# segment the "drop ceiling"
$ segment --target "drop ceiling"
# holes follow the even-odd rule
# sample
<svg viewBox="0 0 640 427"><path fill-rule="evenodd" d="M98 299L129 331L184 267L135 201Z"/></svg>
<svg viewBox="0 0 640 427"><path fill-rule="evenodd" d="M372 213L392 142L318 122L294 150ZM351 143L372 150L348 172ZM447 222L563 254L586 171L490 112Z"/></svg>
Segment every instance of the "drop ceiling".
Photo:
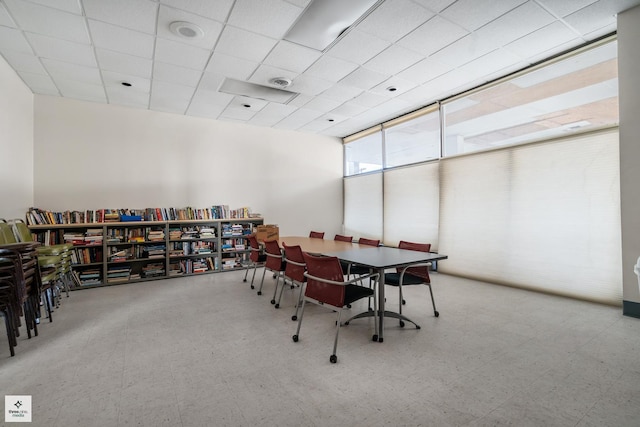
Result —
<svg viewBox="0 0 640 427"><path fill-rule="evenodd" d="M284 39L289 31L312 1L297 0L0 0L0 53L33 93L269 127L343 137L507 74L616 31L616 14L639 4L640 0L380 0L323 52ZM222 91L224 82L235 81L281 89L270 81L278 77L293 81L285 90L298 95L275 101ZM188 39L171 32L170 24L177 21L191 22L203 30L203 37Z"/></svg>

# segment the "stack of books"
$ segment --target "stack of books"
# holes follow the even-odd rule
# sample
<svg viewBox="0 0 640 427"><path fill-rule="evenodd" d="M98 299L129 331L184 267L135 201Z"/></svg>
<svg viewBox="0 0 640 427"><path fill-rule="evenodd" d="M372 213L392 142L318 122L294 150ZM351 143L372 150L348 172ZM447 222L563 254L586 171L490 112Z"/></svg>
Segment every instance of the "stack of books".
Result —
<svg viewBox="0 0 640 427"><path fill-rule="evenodd" d="M109 283L124 282L130 280L131 267L127 266L115 266L113 267L109 267L107 273L107 282Z"/></svg>

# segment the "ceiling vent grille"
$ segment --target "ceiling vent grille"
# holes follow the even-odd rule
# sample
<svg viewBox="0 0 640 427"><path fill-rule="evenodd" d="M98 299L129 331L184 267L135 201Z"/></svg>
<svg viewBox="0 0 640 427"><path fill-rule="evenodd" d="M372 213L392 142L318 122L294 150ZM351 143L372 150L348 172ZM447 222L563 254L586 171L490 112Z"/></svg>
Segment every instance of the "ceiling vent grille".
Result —
<svg viewBox="0 0 640 427"><path fill-rule="evenodd" d="M219 89L219 91L224 93L249 97L267 101L285 104L289 102L296 97L299 93L284 90L276 88L243 81L241 81L229 78L225 78Z"/></svg>

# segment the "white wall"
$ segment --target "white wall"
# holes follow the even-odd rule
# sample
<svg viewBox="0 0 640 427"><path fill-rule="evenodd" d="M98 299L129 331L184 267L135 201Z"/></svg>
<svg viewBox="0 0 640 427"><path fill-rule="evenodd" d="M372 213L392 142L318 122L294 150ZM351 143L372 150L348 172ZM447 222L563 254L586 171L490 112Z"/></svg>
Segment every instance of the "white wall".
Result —
<svg viewBox="0 0 640 427"><path fill-rule="evenodd" d="M640 114L640 58L638 54L638 42L640 38L640 6L618 14L618 54L619 76L620 142L620 166L621 216L623 295L625 313L640 316L640 305L632 304L626 302L640 303L640 294L637 278L632 269L640 255L640 122L638 118Z"/></svg>
<svg viewBox="0 0 640 427"><path fill-rule="evenodd" d="M37 95L35 99L35 169L34 202L37 207L53 211L110 208L179 207L190 206L200 208L218 204L227 204L232 208L248 206L265 217L265 222L279 224L282 235L299 234L306 235L310 229L325 230L328 234L340 232L342 219L342 143L336 138L246 125Z"/></svg>
<svg viewBox="0 0 640 427"><path fill-rule="evenodd" d="M0 217L5 219L24 218L26 210L33 204L33 152L34 148L33 137L33 96L31 92L0 55Z"/></svg>

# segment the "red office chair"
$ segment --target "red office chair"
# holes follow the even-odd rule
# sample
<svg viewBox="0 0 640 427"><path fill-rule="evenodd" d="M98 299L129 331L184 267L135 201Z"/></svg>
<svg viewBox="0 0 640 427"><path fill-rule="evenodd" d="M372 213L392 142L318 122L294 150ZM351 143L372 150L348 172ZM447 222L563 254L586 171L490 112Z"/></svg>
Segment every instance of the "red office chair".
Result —
<svg viewBox="0 0 640 427"><path fill-rule="evenodd" d="M340 261L343 267L343 271L345 275L349 278L353 275L362 275L367 274L371 271L369 268L356 265ZM380 244L380 240L376 240L364 238L359 238L358 244L371 246L378 247Z"/></svg>
<svg viewBox="0 0 640 427"><path fill-rule="evenodd" d="M266 271L268 270L273 272L276 279L276 283L273 296L270 304L276 304L275 298L280 279L283 275L286 265L282 251L277 241L276 240L264 241L265 248L266 260L264 266L263 274L261 284L257 294L261 296Z"/></svg>
<svg viewBox="0 0 640 427"><path fill-rule="evenodd" d="M304 258L307 268L305 275L307 279L296 333L292 338L294 342L298 342L300 330L306 302L310 302L333 309L338 312L336 323L336 332L333 349L333 353L330 357L330 363L337 363L336 354L339 332L341 326L340 321L342 311L344 307L360 299L374 296L374 290L354 284L359 280L345 281L339 259L335 257L318 257L303 253ZM377 277L376 274L362 278Z"/></svg>
<svg viewBox="0 0 640 427"><path fill-rule="evenodd" d="M309 235L310 238L316 238L323 239L325 233L323 232L311 231Z"/></svg>
<svg viewBox="0 0 640 427"><path fill-rule="evenodd" d="M338 234L336 234L334 238L334 240L338 241L342 241L352 243L353 239L353 236L346 236Z"/></svg>
<svg viewBox="0 0 640 427"><path fill-rule="evenodd" d="M254 289L254 281L257 268L265 263L267 256L263 254L258 241L255 234L252 234L247 237L250 247L249 263L246 268L245 276L242 282L246 282L249 269L253 268L253 273L251 283L251 289Z"/></svg>
<svg viewBox="0 0 640 427"><path fill-rule="evenodd" d="M306 270L306 265L300 245L290 246L283 243L286 265L284 273L285 281L288 279L293 286L299 286L300 289L296 306L296 311L292 318L293 321L297 320L297 316L302 299L304 285L307 279L304 274ZM276 308L278 309L284 286L281 289L280 295L276 304Z"/></svg>
<svg viewBox="0 0 640 427"><path fill-rule="evenodd" d="M402 268L397 268L395 273L389 273L385 274L385 285L398 286L399 292L399 307L400 321L400 326L403 327L404 325L403 319L408 320L419 328L419 326L402 315L402 306L406 303L403 298L402 287L408 285L418 285L423 284L428 286L431 297L435 317L439 317L439 313L436 308L430 281L429 270L430 263L415 265ZM400 240L398 248L425 252L430 252L430 244L409 242Z"/></svg>

